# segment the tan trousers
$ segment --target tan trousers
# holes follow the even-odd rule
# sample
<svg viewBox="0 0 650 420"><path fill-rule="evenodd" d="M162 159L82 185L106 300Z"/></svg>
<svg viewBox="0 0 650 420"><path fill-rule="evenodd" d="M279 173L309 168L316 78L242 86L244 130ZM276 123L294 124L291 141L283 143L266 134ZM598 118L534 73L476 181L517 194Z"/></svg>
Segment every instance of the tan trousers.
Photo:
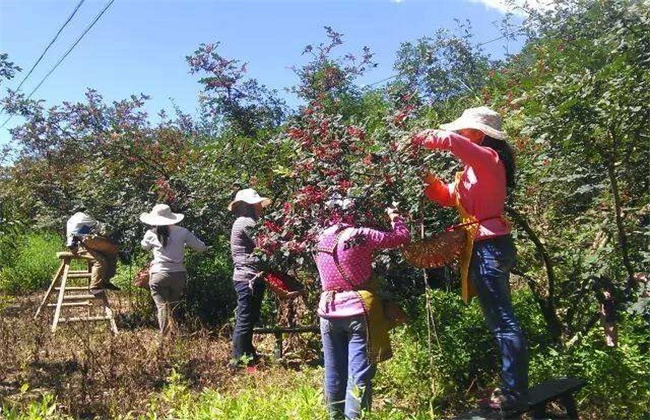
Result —
<svg viewBox="0 0 650 420"><path fill-rule="evenodd" d="M99 289L103 288L104 284L110 280L116 273L117 259L117 254L109 254L90 249L82 245L78 247L76 254L88 260L92 264L91 273L90 289Z"/></svg>
<svg viewBox="0 0 650 420"><path fill-rule="evenodd" d="M159 272L151 274L149 284L152 297L156 305L160 332L166 334L174 330L178 316L181 303L186 290L187 282L187 276L186 272Z"/></svg>

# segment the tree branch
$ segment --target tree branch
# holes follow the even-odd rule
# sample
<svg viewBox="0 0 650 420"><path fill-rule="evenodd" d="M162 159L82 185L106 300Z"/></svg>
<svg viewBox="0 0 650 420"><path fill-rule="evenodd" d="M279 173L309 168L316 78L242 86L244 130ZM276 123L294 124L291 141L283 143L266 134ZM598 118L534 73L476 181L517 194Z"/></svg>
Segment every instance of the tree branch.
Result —
<svg viewBox="0 0 650 420"><path fill-rule="evenodd" d="M614 208L615 218L618 234L618 240L624 265L628 275L625 292L626 296L630 294L635 285L634 277L634 270L629 255L627 236L626 234L621 211L622 205L619 191L618 182L616 178L614 155L611 153L607 153L600 151L607 163L607 171L610 182L612 193L614 200ZM608 132L613 145L615 138L614 129L610 127Z"/></svg>

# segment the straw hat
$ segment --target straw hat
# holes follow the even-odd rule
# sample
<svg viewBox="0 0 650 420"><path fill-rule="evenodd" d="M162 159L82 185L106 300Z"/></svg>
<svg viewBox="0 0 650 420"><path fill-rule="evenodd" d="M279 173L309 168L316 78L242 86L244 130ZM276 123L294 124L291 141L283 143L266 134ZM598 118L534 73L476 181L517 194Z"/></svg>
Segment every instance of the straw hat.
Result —
<svg viewBox="0 0 650 420"><path fill-rule="evenodd" d="M476 129L493 138L503 140L507 139L507 134L502 129L502 120L500 114L484 106L480 107L466 109L459 118L452 122L440 126L441 129L452 131L457 131L463 129Z"/></svg>
<svg viewBox="0 0 650 420"><path fill-rule="evenodd" d="M336 193L330 197L330 199L325 202L325 206L331 209L336 209L347 210L354 206L354 201L349 198L343 198L340 194Z"/></svg>
<svg viewBox="0 0 650 420"><path fill-rule="evenodd" d="M247 188L249 189L244 189L237 192L234 200L228 204L228 210L232 210L234 205L240 202L243 202L249 204L253 204L262 203L262 207L266 207L271 204L272 200L265 197L261 197L253 188Z"/></svg>
<svg viewBox="0 0 650 420"><path fill-rule="evenodd" d="M177 223L184 219L184 215L179 213L180 214L173 213L168 205L164 204L156 204L152 209L150 213L142 213L139 217L140 221L147 224L154 226L159 226L172 225Z"/></svg>

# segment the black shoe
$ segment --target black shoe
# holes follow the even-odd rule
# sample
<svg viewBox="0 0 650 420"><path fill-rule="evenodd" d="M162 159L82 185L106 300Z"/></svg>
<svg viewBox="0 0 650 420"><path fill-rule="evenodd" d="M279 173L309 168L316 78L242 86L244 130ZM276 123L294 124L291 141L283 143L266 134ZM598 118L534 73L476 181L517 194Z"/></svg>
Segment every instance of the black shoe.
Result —
<svg viewBox="0 0 650 420"><path fill-rule="evenodd" d="M89 289L90 294L94 295L96 297L102 297L104 293L104 289L98 288L91 288L93 289Z"/></svg>
<svg viewBox="0 0 650 420"><path fill-rule="evenodd" d="M131 256L128 252L124 251L119 251L118 254L118 258L122 264L126 265L130 264L131 260Z"/></svg>
<svg viewBox="0 0 650 420"><path fill-rule="evenodd" d="M104 289L108 290L112 290L117 291L121 290L121 288L117 286L110 282L106 282L103 286Z"/></svg>

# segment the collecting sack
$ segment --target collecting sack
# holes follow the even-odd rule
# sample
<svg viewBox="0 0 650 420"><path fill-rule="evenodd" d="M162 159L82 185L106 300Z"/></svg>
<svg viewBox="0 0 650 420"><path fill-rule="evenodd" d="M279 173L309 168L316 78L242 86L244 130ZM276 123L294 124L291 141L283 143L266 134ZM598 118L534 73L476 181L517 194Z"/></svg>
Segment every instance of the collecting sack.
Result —
<svg viewBox="0 0 650 420"><path fill-rule="evenodd" d="M455 229L443 232L429 238L420 241L412 242L402 247L402 253L405 259L412 265L418 268L437 268L447 265L457 258L461 253L466 243L466 237L467 233L465 229Z"/></svg>
<svg viewBox="0 0 650 420"><path fill-rule="evenodd" d="M82 243L85 248L103 253L103 254L114 255L118 254L118 245L106 237L97 235L89 235L83 239Z"/></svg>
<svg viewBox="0 0 650 420"><path fill-rule="evenodd" d="M149 289L149 279L150 275L149 271L149 267L147 264L146 266L140 269L136 274L134 278L134 283L133 281L134 286L146 289Z"/></svg>
<svg viewBox="0 0 650 420"><path fill-rule="evenodd" d="M388 324L390 330L398 326L406 324L409 320L409 318L405 311L403 310L395 300L389 299L383 299L383 306L384 316Z"/></svg>
<svg viewBox="0 0 650 420"><path fill-rule="evenodd" d="M264 274L263 278L266 283L273 293L277 295L281 299L291 298L303 294L304 290L304 286L296 279L294 277L282 272L274 271L269 271Z"/></svg>

